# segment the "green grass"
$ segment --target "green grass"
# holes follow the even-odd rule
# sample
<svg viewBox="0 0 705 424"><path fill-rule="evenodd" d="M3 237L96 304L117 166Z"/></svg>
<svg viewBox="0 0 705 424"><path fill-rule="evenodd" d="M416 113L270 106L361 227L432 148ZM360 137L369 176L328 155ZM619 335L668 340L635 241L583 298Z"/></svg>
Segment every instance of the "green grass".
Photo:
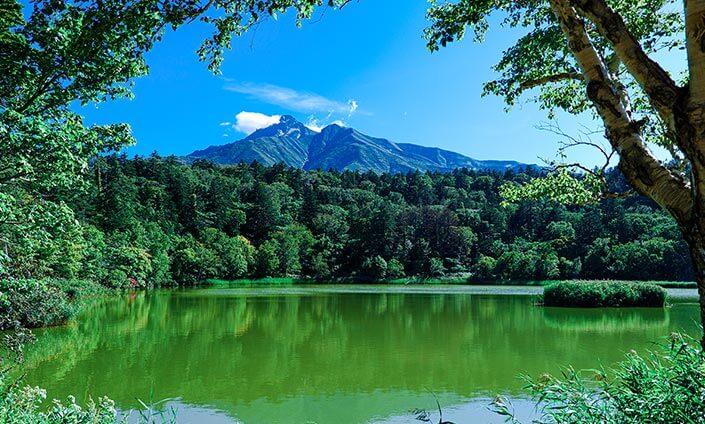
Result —
<svg viewBox="0 0 705 424"><path fill-rule="evenodd" d="M545 286L541 301L546 306L573 307L663 307L667 299L667 293L665 289L657 285L622 281L564 281L555 282Z"/></svg>
<svg viewBox="0 0 705 424"><path fill-rule="evenodd" d="M314 283L314 280L301 279L281 277L267 277L269 278L253 279L225 280L219 279L212 279L206 280L206 284L211 285L290 285L299 284Z"/></svg>
<svg viewBox="0 0 705 424"><path fill-rule="evenodd" d="M468 280L467 277L436 277L432 278L412 277L401 278L381 281L380 283L387 284L455 284L468 284Z"/></svg>
<svg viewBox="0 0 705 424"><path fill-rule="evenodd" d="M537 378L526 378L528 391L536 406L536 414L541 420L532 422L554 423L702 423L705 404L702 389L705 376L705 356L695 340L675 333L658 345L656 350L641 356L633 351L625 355L625 360L609 369L579 370L569 367L562 371L562 378L545 374ZM510 403L501 396L492 403L492 410L505 417L505 422L519 424Z"/></svg>
<svg viewBox="0 0 705 424"><path fill-rule="evenodd" d="M474 280L465 276L449 276L445 277L425 278L421 277L408 277L386 280L373 280L365 278L350 277L346 278L335 278L323 281L307 278L272 277L256 279L224 280L220 279L210 279L205 282L206 285L279 285L314 284L390 284L397 285L416 284L439 285L443 284L460 285L493 285L540 286L546 286L556 283L576 281L588 282L605 280L546 280L542 281L530 280ZM657 285L666 288L696 288L696 282L674 281L631 281L632 283Z"/></svg>

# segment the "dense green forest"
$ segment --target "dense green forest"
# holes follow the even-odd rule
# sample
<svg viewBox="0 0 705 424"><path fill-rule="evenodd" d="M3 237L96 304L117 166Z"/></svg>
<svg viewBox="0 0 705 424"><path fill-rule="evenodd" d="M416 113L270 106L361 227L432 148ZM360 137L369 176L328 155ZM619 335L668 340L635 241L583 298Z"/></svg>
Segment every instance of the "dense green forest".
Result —
<svg viewBox="0 0 705 424"><path fill-rule="evenodd" d="M525 202L515 205L500 205L499 186L510 183L521 183L537 176L536 171L497 173L460 169L450 173L366 174L350 171L304 171L279 165L264 167L256 163L222 167L203 161L187 165L173 157L162 158L155 154L150 157L102 156L92 161L82 191L57 192L51 202L64 218L51 218L58 224L29 232L16 223L2 223L3 243L2 272L7 277L37 278L46 277L93 279L111 287L190 284L213 278L228 279L287 276L326 280L335 278L392 279L408 276L435 277L446 275L467 276L471 282L489 279L533 280L587 278L686 280L693 278L687 250L672 219L643 197L604 201L592 206L568 207L549 202ZM610 174L611 185L624 185L619 173Z"/></svg>

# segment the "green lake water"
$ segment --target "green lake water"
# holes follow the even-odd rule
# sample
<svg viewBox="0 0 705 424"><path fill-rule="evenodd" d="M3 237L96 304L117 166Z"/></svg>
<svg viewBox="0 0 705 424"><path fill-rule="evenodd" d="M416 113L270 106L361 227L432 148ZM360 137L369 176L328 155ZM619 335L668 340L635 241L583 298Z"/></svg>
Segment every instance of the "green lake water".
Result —
<svg viewBox="0 0 705 424"><path fill-rule="evenodd" d="M410 408L435 408L434 392L443 406L444 418L459 423L502 422L486 410L489 402L498 392L511 397L520 415L531 415L530 403L523 398L521 374L559 373L561 366L571 364L578 368L593 368L620 360L626 350L644 350L674 330L698 335L698 309L690 290L676 290L672 308L587 309L545 308L534 306L532 295L541 289L528 287L470 287L306 286L285 288L217 288L186 290L163 290L129 295L94 304L69 326L37 331L39 341L28 350L25 383L46 387L49 398L64 398L73 393L82 403L90 396L109 395L123 412L138 407L137 397L146 401L168 399L161 407L175 408L180 423L414 423Z"/></svg>

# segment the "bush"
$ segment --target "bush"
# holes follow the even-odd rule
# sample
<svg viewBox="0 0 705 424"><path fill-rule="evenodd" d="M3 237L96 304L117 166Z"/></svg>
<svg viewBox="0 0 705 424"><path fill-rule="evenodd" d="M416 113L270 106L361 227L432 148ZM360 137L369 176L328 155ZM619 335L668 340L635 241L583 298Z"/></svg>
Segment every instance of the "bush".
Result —
<svg viewBox="0 0 705 424"><path fill-rule="evenodd" d="M429 267L427 275L430 277L441 277L445 275L445 268L442 260L436 257L432 257L429 262Z"/></svg>
<svg viewBox="0 0 705 424"><path fill-rule="evenodd" d="M46 400L46 391L40 388L27 386L21 389L11 388L0 396L0 422L10 424L42 424L57 423L94 424L113 424L116 419L116 412L113 401L107 398L100 398L98 402L89 401L85 409L76 403L75 398L71 396L66 404L55 401L47 409Z"/></svg>
<svg viewBox="0 0 705 424"><path fill-rule="evenodd" d="M96 284L74 280L58 280L47 279L43 280L0 280L0 329L14 328L19 325L28 328L32 328L63 324L70 320L78 313L81 299L87 296L98 294L102 291Z"/></svg>
<svg viewBox="0 0 705 424"><path fill-rule="evenodd" d="M171 272L175 281L179 284L197 284L219 276L219 269L222 269L222 258L218 257L215 252L201 243L191 236L187 236L180 240L172 257Z"/></svg>
<svg viewBox="0 0 705 424"><path fill-rule="evenodd" d="M615 281L563 281L552 283L546 286L541 300L545 306L580 307L631 307L635 306L648 307L663 307L667 298L666 290L658 286L651 284Z"/></svg>
<svg viewBox="0 0 705 424"><path fill-rule="evenodd" d="M592 370L578 371L568 367L562 380L546 374L538 379L527 378L529 391L537 404L539 419L533 422L542 424L567 423L601 423L610 424L633 423L705 423L705 358L702 350L693 339L674 333L667 342L660 345L660 350L641 356L633 352L626 355L626 360L611 370ZM500 398L493 405L496 412L507 417L507 422L517 423L508 404Z"/></svg>
<svg viewBox="0 0 705 424"><path fill-rule="evenodd" d="M69 298L69 299L78 301L89 297L93 297L105 294L107 290L101 285L91 281L79 280L62 280L53 279L49 280L43 280L47 283L64 291L64 292Z"/></svg>
<svg viewBox="0 0 705 424"><path fill-rule="evenodd" d="M77 312L77 308L66 293L60 289L47 283L43 280L5 280L0 283L0 328L5 329L12 328L18 323L24 327L31 328L62 324L74 317Z"/></svg>
<svg viewBox="0 0 705 424"><path fill-rule="evenodd" d="M274 240L268 240L261 244L256 252L257 270L257 275L260 277L269 277L278 276L278 270L280 266L280 260L278 254L278 243Z"/></svg>
<svg viewBox="0 0 705 424"><path fill-rule="evenodd" d="M387 264L387 273L386 277L389 279L394 279L401 278L405 276L404 266L398 259L392 258Z"/></svg>
<svg viewBox="0 0 705 424"><path fill-rule="evenodd" d="M495 270L497 265L497 261L493 257L482 255L481 254L477 262L473 267L474 275L477 279L483 280L495 278Z"/></svg>
<svg viewBox="0 0 705 424"><path fill-rule="evenodd" d="M381 280L385 278L387 274L388 265L384 258L380 256L376 256L374 257L365 259L362 266L362 269L366 276L370 277L376 280Z"/></svg>
<svg viewBox="0 0 705 424"><path fill-rule="evenodd" d="M127 274L123 271L119 269L111 269L106 275L102 282L106 287L114 289L124 289L129 287L129 280Z"/></svg>

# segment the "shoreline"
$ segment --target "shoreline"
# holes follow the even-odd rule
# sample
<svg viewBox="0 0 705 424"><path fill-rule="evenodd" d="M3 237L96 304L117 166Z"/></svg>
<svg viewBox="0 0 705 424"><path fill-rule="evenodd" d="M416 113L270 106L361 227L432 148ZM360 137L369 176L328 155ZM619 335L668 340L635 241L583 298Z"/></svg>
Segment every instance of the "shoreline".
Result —
<svg viewBox="0 0 705 424"><path fill-rule="evenodd" d="M390 286L401 285L429 285L486 286L525 286L542 287L553 283L571 281L589 282L610 281L623 281L635 283L653 284L665 288L688 289L697 287L696 282L680 281L654 281L632 280L607 280L601 279L587 280L583 279L577 280L544 280L540 281L528 280L471 280L467 277L451 277L421 278L413 277L390 280L376 280L368 278L350 277L326 280L321 280L302 278L282 278L241 279L235 280L209 279L195 286L197 287L212 286L248 286L258 286L319 285L386 285ZM182 285L178 285L175 287L188 287Z"/></svg>

